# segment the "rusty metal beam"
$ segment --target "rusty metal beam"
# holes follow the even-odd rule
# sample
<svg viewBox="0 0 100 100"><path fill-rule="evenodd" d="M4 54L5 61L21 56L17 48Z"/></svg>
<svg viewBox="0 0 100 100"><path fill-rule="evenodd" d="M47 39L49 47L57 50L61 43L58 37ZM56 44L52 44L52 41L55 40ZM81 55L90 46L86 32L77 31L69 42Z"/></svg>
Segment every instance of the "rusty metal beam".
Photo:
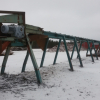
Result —
<svg viewBox="0 0 100 100"><path fill-rule="evenodd" d="M6 49L11 42L7 41L8 42L4 42L2 45L2 52Z"/></svg>
<svg viewBox="0 0 100 100"><path fill-rule="evenodd" d="M36 41L36 42L40 48L44 51L45 47L45 45L47 41L48 36L42 35L30 35L29 37L30 41Z"/></svg>

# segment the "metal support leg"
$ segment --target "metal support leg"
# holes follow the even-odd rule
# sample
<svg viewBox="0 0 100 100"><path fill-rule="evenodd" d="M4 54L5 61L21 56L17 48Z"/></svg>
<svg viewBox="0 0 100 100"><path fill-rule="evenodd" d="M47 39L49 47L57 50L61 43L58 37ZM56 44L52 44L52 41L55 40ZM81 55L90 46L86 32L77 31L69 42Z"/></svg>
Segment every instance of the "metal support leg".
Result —
<svg viewBox="0 0 100 100"><path fill-rule="evenodd" d="M98 48L100 52L100 42L99 44L99 47Z"/></svg>
<svg viewBox="0 0 100 100"><path fill-rule="evenodd" d="M96 50L95 51L94 41L91 43L93 43L93 47L95 52L95 54L98 61L98 58Z"/></svg>
<svg viewBox="0 0 100 100"><path fill-rule="evenodd" d="M71 70L72 72L73 70L73 68L70 56L68 50L66 43L65 37L63 36L64 45L65 45L66 52L68 59Z"/></svg>
<svg viewBox="0 0 100 100"><path fill-rule="evenodd" d="M21 72L25 72L25 70L27 62L29 55L29 53L27 49L27 53L25 58L24 61L23 65L22 70Z"/></svg>
<svg viewBox="0 0 100 100"><path fill-rule="evenodd" d="M22 67L22 71L20 72L25 72L26 65L28 60L29 55L29 51L27 50L26 56L24 60L23 66ZM33 41L32 44L30 45L33 45Z"/></svg>
<svg viewBox="0 0 100 100"><path fill-rule="evenodd" d="M36 60L33 52L32 49L28 36L26 36L27 41L28 45L28 50L30 54L31 59L34 67L37 79L37 81L38 83L42 83L42 81L40 73Z"/></svg>
<svg viewBox="0 0 100 100"><path fill-rule="evenodd" d="M83 42L80 42L79 52L79 54L81 49L82 43ZM78 54L77 57L78 59Z"/></svg>
<svg viewBox="0 0 100 100"><path fill-rule="evenodd" d="M83 66L80 54L78 48L76 38L74 38L74 42L76 46L76 48L78 55L80 63L80 67L84 67Z"/></svg>
<svg viewBox="0 0 100 100"><path fill-rule="evenodd" d="M57 63L56 62L57 57L60 45L61 41L61 40L60 38L59 42L56 53L53 64Z"/></svg>
<svg viewBox="0 0 100 100"><path fill-rule="evenodd" d="M99 52L100 48L99 50L100 46L100 42L99 45L97 49L97 53L99 53Z"/></svg>
<svg viewBox="0 0 100 100"><path fill-rule="evenodd" d="M100 42L97 49L97 52L100 46Z"/></svg>
<svg viewBox="0 0 100 100"><path fill-rule="evenodd" d="M73 52L72 50L71 59L72 59L74 52L75 48L75 44L74 42Z"/></svg>
<svg viewBox="0 0 100 100"><path fill-rule="evenodd" d="M90 54L92 59L92 62L94 62L93 55L92 57L92 52L90 46L89 41L87 41L89 50L90 50Z"/></svg>
<svg viewBox="0 0 100 100"><path fill-rule="evenodd" d="M4 74L7 61L9 55L10 49L10 45L9 45L6 50L6 51L3 61L1 70L1 74Z"/></svg>
<svg viewBox="0 0 100 100"><path fill-rule="evenodd" d="M43 53L41 62L40 67L44 66L43 65L46 52L46 50L48 45L49 39L48 37L45 45L45 48Z"/></svg>
<svg viewBox="0 0 100 100"><path fill-rule="evenodd" d="M88 50L87 48L86 57L88 54Z"/></svg>

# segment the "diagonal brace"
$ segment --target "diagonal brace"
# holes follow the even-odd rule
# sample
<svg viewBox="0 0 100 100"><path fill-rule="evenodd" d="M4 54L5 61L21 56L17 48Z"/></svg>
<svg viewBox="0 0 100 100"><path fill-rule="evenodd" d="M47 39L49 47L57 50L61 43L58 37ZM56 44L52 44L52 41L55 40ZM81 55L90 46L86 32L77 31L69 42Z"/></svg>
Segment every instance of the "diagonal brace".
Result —
<svg viewBox="0 0 100 100"><path fill-rule="evenodd" d="M74 42L73 52L72 50L71 59L72 59L74 52L75 48L75 44Z"/></svg>
<svg viewBox="0 0 100 100"><path fill-rule="evenodd" d="M53 64L57 63L56 62L56 61L58 54L59 49L61 41L61 39L59 39L59 43L57 49L54 60Z"/></svg>
<svg viewBox="0 0 100 100"><path fill-rule="evenodd" d="M93 40L92 44L93 42L93 46L95 53L97 59L98 61L97 51L96 53L94 42Z"/></svg>
<svg viewBox="0 0 100 100"><path fill-rule="evenodd" d="M10 45L7 46L9 47L7 47L5 55L3 61L1 70L1 74L4 74L6 65L8 58L10 50Z"/></svg>
<svg viewBox="0 0 100 100"><path fill-rule="evenodd" d="M66 52L68 59L70 67L70 70L73 71L73 68L70 56L68 50L66 43L65 36L61 37L63 38L64 43L66 51Z"/></svg>
<svg viewBox="0 0 100 100"><path fill-rule="evenodd" d="M29 51L27 50L26 56L24 60L23 66L22 67L22 71L20 72L25 72L26 65L29 57ZM32 44L33 46L33 41Z"/></svg>
<svg viewBox="0 0 100 100"><path fill-rule="evenodd" d="M32 63L34 67L35 73L36 73L37 81L38 83L42 83L42 81L40 73L36 60L33 52L32 49L28 36L26 35L27 42L28 46L28 50L32 61Z"/></svg>
<svg viewBox="0 0 100 100"><path fill-rule="evenodd" d="M90 53L91 57L93 63L94 61L94 59L92 53L89 42L87 39L88 48L90 51Z"/></svg>
<svg viewBox="0 0 100 100"><path fill-rule="evenodd" d="M79 53L80 53L81 48L82 44L82 41L80 41ZM78 59L78 54L77 57Z"/></svg>
<svg viewBox="0 0 100 100"><path fill-rule="evenodd" d="M49 39L48 37L45 45L45 47L43 53L41 62L40 67L44 66L43 65L46 52L47 47L48 45Z"/></svg>
<svg viewBox="0 0 100 100"><path fill-rule="evenodd" d="M76 38L74 38L74 42L76 46L76 48L78 55L80 63L80 67L84 67L83 66L80 54L78 48Z"/></svg>

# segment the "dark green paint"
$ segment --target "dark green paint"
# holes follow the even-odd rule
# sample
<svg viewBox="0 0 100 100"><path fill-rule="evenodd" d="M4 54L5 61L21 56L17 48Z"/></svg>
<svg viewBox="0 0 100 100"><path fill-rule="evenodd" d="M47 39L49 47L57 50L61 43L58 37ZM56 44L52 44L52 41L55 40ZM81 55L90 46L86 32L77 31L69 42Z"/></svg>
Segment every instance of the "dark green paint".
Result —
<svg viewBox="0 0 100 100"><path fill-rule="evenodd" d="M10 51L10 45L9 45L6 50L6 51L3 61L1 70L1 74L4 74L7 61Z"/></svg>
<svg viewBox="0 0 100 100"><path fill-rule="evenodd" d="M56 62L56 61L58 54L59 49L61 41L61 40L60 38L59 43L57 49L54 60L53 64L57 63Z"/></svg>
<svg viewBox="0 0 100 100"><path fill-rule="evenodd" d="M45 45L45 47L43 53L41 62L40 67L43 67L43 65L45 57L47 47L48 45L49 39L48 37Z"/></svg>

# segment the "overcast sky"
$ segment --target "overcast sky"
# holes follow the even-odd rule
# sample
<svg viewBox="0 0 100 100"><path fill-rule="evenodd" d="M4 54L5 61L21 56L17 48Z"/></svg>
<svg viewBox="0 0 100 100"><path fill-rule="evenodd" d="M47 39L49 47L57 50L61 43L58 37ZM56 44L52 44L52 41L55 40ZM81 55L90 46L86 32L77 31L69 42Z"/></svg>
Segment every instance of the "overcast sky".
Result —
<svg viewBox="0 0 100 100"><path fill-rule="evenodd" d="M94 39L100 40L100 0L0 0L0 10L20 11L25 11L26 13L26 23L29 24L37 26L44 28L45 31L49 31L61 33L69 35L77 36Z"/></svg>

